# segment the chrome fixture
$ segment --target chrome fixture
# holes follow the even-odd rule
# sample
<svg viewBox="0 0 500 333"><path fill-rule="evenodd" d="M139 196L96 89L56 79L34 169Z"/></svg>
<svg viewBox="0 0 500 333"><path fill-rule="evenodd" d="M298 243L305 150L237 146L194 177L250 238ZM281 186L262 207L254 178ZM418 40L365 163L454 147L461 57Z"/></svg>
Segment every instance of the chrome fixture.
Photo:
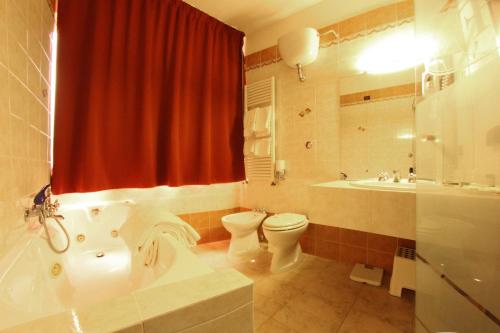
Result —
<svg viewBox="0 0 500 333"><path fill-rule="evenodd" d="M340 172L340 180L347 180L348 176L346 173L342 172Z"/></svg>
<svg viewBox="0 0 500 333"><path fill-rule="evenodd" d="M265 209L261 208L255 208L251 210L254 212L261 213L266 213Z"/></svg>
<svg viewBox="0 0 500 333"><path fill-rule="evenodd" d="M413 167L410 167L408 177L408 183L416 183L417 178L416 175L416 174Z"/></svg>
<svg viewBox="0 0 500 333"><path fill-rule="evenodd" d="M302 65L299 63L300 64L296 64L297 71L299 79L300 82L304 82L305 81L305 77L303 73Z"/></svg>
<svg viewBox="0 0 500 333"><path fill-rule="evenodd" d="M25 221L29 222L31 218L38 217L38 222L43 226L49 247L56 253L60 254L66 252L70 245L70 238L68 232L62 224L60 220L65 218L61 215L57 215L56 213L60 205L57 200L53 204L51 200L51 190L50 185L45 185L35 196L33 202L33 207L25 209L24 216ZM52 242L52 238L48 230L47 221L48 218L53 218L63 232L66 238L66 246L62 249L57 249Z"/></svg>
<svg viewBox="0 0 500 333"><path fill-rule="evenodd" d="M389 176L387 172L383 172L379 173L378 177L378 181L387 181L389 178Z"/></svg>
<svg viewBox="0 0 500 333"><path fill-rule="evenodd" d="M400 172L397 170L393 170L393 182L395 183L399 183L401 179Z"/></svg>
<svg viewBox="0 0 500 333"><path fill-rule="evenodd" d="M309 108L304 109L306 110L300 111L298 115L301 117L303 117L308 114L312 112L313 111Z"/></svg>

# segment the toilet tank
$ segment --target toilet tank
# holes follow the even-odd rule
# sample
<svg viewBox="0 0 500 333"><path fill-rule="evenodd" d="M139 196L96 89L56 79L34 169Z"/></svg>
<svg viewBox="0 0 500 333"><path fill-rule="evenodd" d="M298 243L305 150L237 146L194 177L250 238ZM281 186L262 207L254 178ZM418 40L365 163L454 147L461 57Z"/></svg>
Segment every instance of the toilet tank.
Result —
<svg viewBox="0 0 500 333"><path fill-rule="evenodd" d="M319 34L317 30L313 28L303 28L291 32L279 38L278 43L280 56L288 66L295 67L299 64L303 66L307 65L315 61L318 55L319 47Z"/></svg>

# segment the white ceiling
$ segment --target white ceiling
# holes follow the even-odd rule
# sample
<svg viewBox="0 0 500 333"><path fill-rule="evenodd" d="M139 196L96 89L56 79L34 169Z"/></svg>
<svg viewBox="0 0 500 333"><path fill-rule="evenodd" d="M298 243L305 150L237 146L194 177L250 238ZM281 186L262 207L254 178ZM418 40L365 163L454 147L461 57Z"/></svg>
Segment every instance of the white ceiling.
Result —
<svg viewBox="0 0 500 333"><path fill-rule="evenodd" d="M282 19L299 11L322 1L323 0L183 0L187 3L214 17L227 24L247 33L249 33L260 28Z"/></svg>
<svg viewBox="0 0 500 333"><path fill-rule="evenodd" d="M343 19L349 16L358 14L366 9L369 10L388 3L394 2L397 0L352 0L348 1L344 0L184 0L185 2L218 19L223 22L236 28L248 34L266 26L270 25L298 12L322 2L329 2L332 7L338 9L331 12L331 22Z"/></svg>

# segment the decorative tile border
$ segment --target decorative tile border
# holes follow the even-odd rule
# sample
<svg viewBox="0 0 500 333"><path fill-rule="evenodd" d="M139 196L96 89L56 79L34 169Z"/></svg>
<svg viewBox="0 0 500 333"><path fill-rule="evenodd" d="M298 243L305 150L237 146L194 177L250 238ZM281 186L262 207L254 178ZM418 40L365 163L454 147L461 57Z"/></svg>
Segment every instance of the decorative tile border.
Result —
<svg viewBox="0 0 500 333"><path fill-rule="evenodd" d="M340 43L362 37L413 21L414 17L414 0L405 0L394 4L386 5L336 23L331 24L322 28L318 29L320 36L320 43L321 47L328 47ZM281 60L279 54L277 45L250 54L245 57L245 71L257 68L277 62ZM338 33L338 38L332 33L328 33L332 30Z"/></svg>
<svg viewBox="0 0 500 333"><path fill-rule="evenodd" d="M362 263L378 267L382 267L387 273L392 273L393 262L396 249L400 246L415 248L416 244L414 240L399 238L366 232L336 227L310 223L308 228L300 240L303 252L310 254L329 259L350 263Z"/></svg>
<svg viewBox="0 0 500 333"><path fill-rule="evenodd" d="M345 106L366 103L388 99L398 98L412 96L416 94L419 96L421 95L421 89L419 89L422 83L411 83L395 86L387 87L379 89L369 90L340 96L340 106Z"/></svg>

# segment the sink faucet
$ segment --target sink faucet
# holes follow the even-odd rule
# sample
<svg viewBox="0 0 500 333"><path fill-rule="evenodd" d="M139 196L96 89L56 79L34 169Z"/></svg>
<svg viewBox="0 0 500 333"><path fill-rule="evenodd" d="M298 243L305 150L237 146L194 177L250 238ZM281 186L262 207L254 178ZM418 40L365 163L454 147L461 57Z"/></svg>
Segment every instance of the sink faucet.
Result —
<svg viewBox="0 0 500 333"><path fill-rule="evenodd" d="M400 172L397 170L393 170L393 182L395 183L399 183L401 178L400 176Z"/></svg>
<svg viewBox="0 0 500 333"><path fill-rule="evenodd" d="M378 177L378 181L387 181L389 178L389 176L387 172L383 172L379 173Z"/></svg>
<svg viewBox="0 0 500 333"><path fill-rule="evenodd" d="M417 177L415 171L413 167L410 167L409 169L408 182L411 183L416 183Z"/></svg>
<svg viewBox="0 0 500 333"><path fill-rule="evenodd" d="M346 173L342 172L340 172L340 180L347 180L348 176Z"/></svg>

